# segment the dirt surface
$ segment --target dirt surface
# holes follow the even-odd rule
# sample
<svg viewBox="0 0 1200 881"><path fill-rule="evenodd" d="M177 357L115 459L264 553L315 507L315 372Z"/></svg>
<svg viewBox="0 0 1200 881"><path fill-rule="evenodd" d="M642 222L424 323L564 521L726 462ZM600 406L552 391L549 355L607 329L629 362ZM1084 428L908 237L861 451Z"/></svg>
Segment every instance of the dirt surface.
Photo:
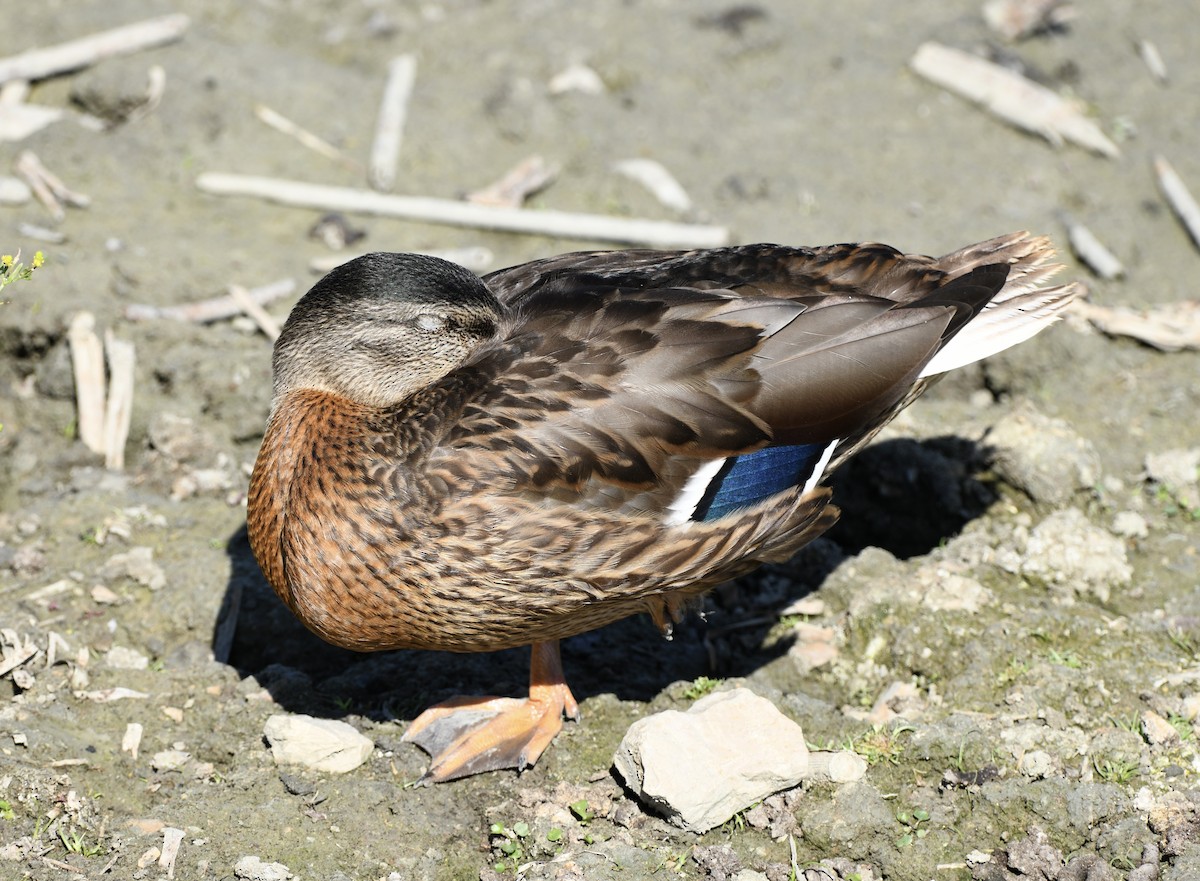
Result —
<svg viewBox="0 0 1200 881"><path fill-rule="evenodd" d="M0 628L40 653L0 678L0 878L167 878L159 850L181 830L174 878L472 879L519 871L527 878L771 878L939 878L1199 878L1200 496L1196 481L1200 354L1158 352L1069 320L1030 343L942 382L834 481L844 523L789 564L721 589L669 644L637 619L565 643L565 669L583 709L533 770L414 788L427 759L399 736L423 705L459 692L520 694L527 672L525 652L465 657L403 652L361 657L327 647L305 632L266 588L244 540L245 487L269 405L269 343L244 319L204 325L124 319L127 304L175 305L293 277L298 292L269 308L279 318L312 281L307 262L330 252L307 234L320 213L198 193L198 173L231 171L361 187L387 61L403 51L419 58L396 191L451 198L486 184L533 152L563 168L531 207L677 219L612 165L621 159L651 157L671 170L695 200L694 219L730 225L738 240L810 244L873 239L932 254L1023 227L1063 237L1062 211L1087 224L1127 265L1123 280L1089 282L1093 302L1141 307L1195 297L1200 257L1157 193L1150 158L1160 152L1200 192L1200 66L1188 4L1082 3L1069 28L1009 46L988 34L976 3L467 2L42 2L5 9L2 55L178 10L192 17L183 41L35 84L30 101L71 110L72 116L0 152L0 168L27 148L92 203L55 224L37 203L0 207L0 251L48 254L32 280L5 289L0 323ZM611 755L630 723L652 711L688 706L712 681L749 686L803 725L810 743L848 745L872 763L860 784L805 787L766 801L701 837L649 817L610 775ZM928 39L998 54L1087 105L1123 152L1115 161L1019 133L911 74L906 61ZM137 348L136 396L125 472L111 473L78 441L65 325L80 308ZM376 744L367 763L341 776L275 765L262 737L265 720L278 712L345 720ZM368 247L387 251L486 245L500 266L591 244L352 216ZM257 121L261 102L344 150L351 165L326 159ZM549 80L576 62L598 72L604 91L549 94ZM162 104L134 122L117 119L143 91L152 64L167 72ZM1137 55L1136 40L1152 39L1169 66L1169 82L1158 84ZM17 231L21 222L56 228L66 240L54 245ZM82 110L111 117L103 132L79 124ZM143 726L137 751L122 747L131 722ZM1089 277L1068 254L1066 276ZM816 604L783 612L806 593Z"/></svg>

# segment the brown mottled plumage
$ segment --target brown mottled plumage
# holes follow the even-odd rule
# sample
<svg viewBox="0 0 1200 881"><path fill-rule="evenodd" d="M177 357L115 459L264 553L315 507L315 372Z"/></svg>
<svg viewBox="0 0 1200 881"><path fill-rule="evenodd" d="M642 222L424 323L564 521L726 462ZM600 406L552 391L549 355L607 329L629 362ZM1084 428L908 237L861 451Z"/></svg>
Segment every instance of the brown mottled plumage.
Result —
<svg viewBox="0 0 1200 881"><path fill-rule="evenodd" d="M348 263L323 278L295 307L276 345L274 405L251 483L248 520L252 548L273 588L309 628L335 644L362 651L397 648L485 651L534 644L530 699L456 699L425 712L406 734L433 752L432 781L532 763L576 706L562 677L557 640L645 610L665 629L692 597L763 562L784 560L831 525L837 514L819 480L862 445L940 373L1001 350L1036 333L1076 295L1074 286L1042 287L1054 272L1048 240L1019 233L964 248L941 259L904 255L879 243L807 249L760 245L694 252L623 251L568 254L476 277L457 266L417 255L373 254Z"/></svg>

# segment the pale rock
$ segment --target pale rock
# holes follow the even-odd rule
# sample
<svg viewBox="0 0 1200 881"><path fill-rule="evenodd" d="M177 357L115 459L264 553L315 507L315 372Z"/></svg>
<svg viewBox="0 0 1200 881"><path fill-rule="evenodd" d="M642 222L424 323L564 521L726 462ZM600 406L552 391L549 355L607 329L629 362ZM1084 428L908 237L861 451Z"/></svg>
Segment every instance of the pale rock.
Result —
<svg viewBox="0 0 1200 881"><path fill-rule="evenodd" d="M1054 763L1052 757L1046 752L1042 750L1034 750L1024 754L1020 761L1020 770L1026 776L1037 779L1049 776L1053 770Z"/></svg>
<svg viewBox="0 0 1200 881"><path fill-rule="evenodd" d="M1028 494L1033 500L1058 505L1066 503L1077 491L1093 487L1101 477L1100 458L1093 445L1077 433L1064 421L1046 416L1028 405L1022 405L997 423L985 438L985 443L993 452L993 461L997 473L1013 486Z"/></svg>
<svg viewBox="0 0 1200 881"><path fill-rule="evenodd" d="M1053 585L1062 585L1081 593L1091 593L1103 602L1108 600L1111 586L1126 583L1132 578L1132 569L1127 561L1124 542L1106 531L1091 524L1079 509L1069 508L1050 515L1031 531L1025 549L1025 559L1020 570L1026 575L1039 578Z"/></svg>
<svg viewBox="0 0 1200 881"><path fill-rule="evenodd" d="M374 743L347 723L338 720L320 719L301 714L293 715L276 714L267 719L264 728L264 735L270 744L275 764L295 764L330 773L346 773L360 766L372 754Z"/></svg>
<svg viewBox="0 0 1200 881"><path fill-rule="evenodd" d="M1180 740L1179 732L1169 721L1154 711L1147 710L1141 714L1141 727L1146 740L1153 746L1161 746L1175 743Z"/></svg>
<svg viewBox="0 0 1200 881"><path fill-rule="evenodd" d="M155 753L151 760L152 768L157 771L166 771L179 770L192 758L188 752L178 749L171 749Z"/></svg>
<svg viewBox="0 0 1200 881"><path fill-rule="evenodd" d="M155 591L165 586L166 578L163 569L153 562L153 550L146 546L137 546L127 552L115 554L101 569L101 577L110 580L127 577Z"/></svg>
<svg viewBox="0 0 1200 881"><path fill-rule="evenodd" d="M107 666L114 669L133 670L146 670L149 665L149 658L133 649L122 646L113 646L105 655L105 662Z"/></svg>
<svg viewBox="0 0 1200 881"><path fill-rule="evenodd" d="M787 654L795 661L802 672L808 672L829 664L839 655L836 643L836 633L834 629L800 621L793 627L794 642Z"/></svg>
<svg viewBox="0 0 1200 881"><path fill-rule="evenodd" d="M975 579L961 575L939 571L923 597L923 604L934 612L953 611L963 611L974 614L992 601L992 593Z"/></svg>
<svg viewBox="0 0 1200 881"><path fill-rule="evenodd" d="M1115 516L1112 527L1113 532L1121 536L1129 538L1142 538L1147 537L1149 533L1147 521L1143 515L1134 511L1122 511Z"/></svg>
<svg viewBox="0 0 1200 881"><path fill-rule="evenodd" d="M0 175L0 204L11 205L24 204L32 198L32 191L24 181L18 178L6 175Z"/></svg>
<svg viewBox="0 0 1200 881"><path fill-rule="evenodd" d="M234 867L234 876L245 881L286 881L294 876L287 867L280 863L264 863L258 856L244 856L238 860Z"/></svg>
<svg viewBox="0 0 1200 881"><path fill-rule="evenodd" d="M1147 475L1153 481L1164 485L1171 489L1178 489L1200 482L1200 447L1189 449L1174 449L1155 454L1148 454L1145 458L1145 467Z"/></svg>
<svg viewBox="0 0 1200 881"><path fill-rule="evenodd" d="M614 766L631 790L649 806L665 815L671 822L700 834L725 822L738 811L778 791L796 786L809 770L808 750L800 726L783 715L772 703L743 688L712 694L696 702L687 712L670 710L639 720L630 727L614 757Z"/></svg>

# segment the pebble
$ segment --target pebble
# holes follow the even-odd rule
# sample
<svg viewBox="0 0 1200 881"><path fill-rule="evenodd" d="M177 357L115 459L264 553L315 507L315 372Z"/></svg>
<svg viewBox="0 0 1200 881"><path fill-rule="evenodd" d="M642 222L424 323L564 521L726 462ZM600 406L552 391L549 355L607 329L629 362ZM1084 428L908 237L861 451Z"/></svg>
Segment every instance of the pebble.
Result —
<svg viewBox="0 0 1200 881"><path fill-rule="evenodd" d="M113 646L105 655L105 662L107 666L114 669L133 670L144 670L149 668L149 658L134 649L122 646Z"/></svg>
<svg viewBox="0 0 1200 881"><path fill-rule="evenodd" d="M153 591L161 589L166 583L165 573L162 568L153 562L153 550L147 546L136 546L127 552L115 554L100 570L101 577L110 580L122 578L129 578Z"/></svg>
<svg viewBox="0 0 1200 881"><path fill-rule="evenodd" d="M1200 482L1200 447L1188 449L1175 449L1153 454L1148 454L1145 458L1145 469L1149 479L1173 489L1184 487Z"/></svg>
<svg viewBox="0 0 1200 881"><path fill-rule="evenodd" d="M670 710L638 720L629 728L614 757L615 768L638 799L684 828L700 834L725 822L739 811L776 792L796 786L809 770L808 750L801 727L783 715L772 703L743 687L706 696L685 712Z"/></svg>
<svg viewBox="0 0 1200 881"><path fill-rule="evenodd" d="M794 641L787 654L795 661L801 672L808 672L830 664L838 655L838 648L836 644L836 633L833 628L816 625L806 622L798 622L793 629Z"/></svg>
<svg viewBox="0 0 1200 881"><path fill-rule="evenodd" d="M1053 759L1048 753L1042 750L1034 750L1025 754L1020 760L1020 770L1026 776L1037 779L1046 777L1053 771Z"/></svg>
<svg viewBox="0 0 1200 881"><path fill-rule="evenodd" d="M167 771L178 770L184 766L191 758L190 754L183 750L171 749L155 753L151 760L151 767L157 771Z"/></svg>
<svg viewBox="0 0 1200 881"><path fill-rule="evenodd" d="M264 726L264 735L269 743L276 764L294 764L331 773L346 773L360 766L372 754L374 743L350 725L339 720L321 719L301 714L293 715L277 714L269 717Z"/></svg>
<svg viewBox="0 0 1200 881"><path fill-rule="evenodd" d="M1180 735L1177 729L1163 717L1154 711L1148 710L1141 713L1141 727L1146 740L1153 746L1162 746L1175 743L1180 740Z"/></svg>
<svg viewBox="0 0 1200 881"><path fill-rule="evenodd" d="M1118 535L1129 538L1143 538L1148 536L1149 532L1148 525L1145 517L1134 511L1122 511L1115 516L1111 530Z"/></svg>
<svg viewBox="0 0 1200 881"><path fill-rule="evenodd" d="M5 175L0 175L0 204L13 205L24 204L32 198L32 191L24 181L16 177Z"/></svg>
<svg viewBox="0 0 1200 881"><path fill-rule="evenodd" d="M233 867L235 876L246 881L286 881L294 876L287 867L280 863L265 863L257 856L242 856Z"/></svg>
<svg viewBox="0 0 1200 881"><path fill-rule="evenodd" d="M1132 569L1127 561L1124 541L1091 524L1079 509L1069 508L1050 515L1031 531L1025 550L1026 558L1020 568L1024 574L1042 579L1050 584L1070 586L1078 593L1090 593L1103 602L1108 601L1111 586L1128 583L1132 577Z"/></svg>
<svg viewBox="0 0 1200 881"><path fill-rule="evenodd" d="M993 449L995 469L1008 483L1024 492L1035 501L1058 505L1066 504L1077 491L1093 487L1100 480L1101 470L1099 456L1091 442L1078 434L1064 421L1045 416L1028 405L1021 405L997 423L985 439L987 446Z"/></svg>

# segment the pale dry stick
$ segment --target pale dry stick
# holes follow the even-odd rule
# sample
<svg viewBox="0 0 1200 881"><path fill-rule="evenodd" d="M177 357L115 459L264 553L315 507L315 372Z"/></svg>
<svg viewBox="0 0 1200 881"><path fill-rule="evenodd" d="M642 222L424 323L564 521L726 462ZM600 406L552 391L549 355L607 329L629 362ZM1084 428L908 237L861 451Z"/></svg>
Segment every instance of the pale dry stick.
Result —
<svg viewBox="0 0 1200 881"><path fill-rule="evenodd" d="M338 148L269 107L260 103L255 105L254 110L256 116L261 122L278 131L295 139L304 146L325 157L347 165L354 165L354 161Z"/></svg>
<svg viewBox="0 0 1200 881"><path fill-rule="evenodd" d="M255 300L247 289L239 285L230 284L228 288L229 295L239 306L255 323L268 339L273 342L277 339L281 331L279 323L260 305Z"/></svg>
<svg viewBox="0 0 1200 881"><path fill-rule="evenodd" d="M181 38L189 25L188 16L180 14L173 14L116 28L50 47L29 50L23 53L0 60L0 84L14 79L35 80L80 69L109 57L128 54L169 43Z"/></svg>
<svg viewBox="0 0 1200 881"><path fill-rule="evenodd" d="M147 304L131 304L125 307L123 315L127 320L140 321L164 319L203 324L227 319L243 313L243 308L229 295L214 298L189 304L163 307ZM249 296L260 306L282 298L294 292L297 286L294 279L283 279L276 282L248 290Z"/></svg>
<svg viewBox="0 0 1200 881"><path fill-rule="evenodd" d="M87 448L93 452L102 454L105 450L104 429L106 403L104 353L102 344L95 332L95 317L87 311L76 314L71 320L68 330L68 345L72 360L76 394L78 435Z"/></svg>
<svg viewBox="0 0 1200 881"><path fill-rule="evenodd" d="M24 103L30 92L31 86L27 80L15 79L0 85L0 105L19 105Z"/></svg>
<svg viewBox="0 0 1200 881"><path fill-rule="evenodd" d="M374 190L389 192L395 184L399 155L407 114L407 110L415 82L416 60L414 56L407 54L396 57L389 63L386 82L380 105L368 169L368 182Z"/></svg>
<svg viewBox="0 0 1200 881"><path fill-rule="evenodd" d="M142 102L126 116L125 122L132 123L152 113L160 104L166 88L166 71L161 65L154 65L149 68L147 75L147 90Z"/></svg>
<svg viewBox="0 0 1200 881"><path fill-rule="evenodd" d="M120 750L129 753L134 760L137 760L138 753L144 730L143 724L136 722L129 722L123 735Z"/></svg>
<svg viewBox="0 0 1200 881"><path fill-rule="evenodd" d="M1128 336L1162 351L1170 352L1188 349L1200 349L1200 301L1185 301L1157 306L1146 310L1136 310L1122 306L1110 307L1078 300L1070 308L1071 312L1081 316L1104 333L1113 336Z"/></svg>
<svg viewBox="0 0 1200 881"><path fill-rule="evenodd" d="M490 249L480 246L450 249L439 249L412 252L422 255L436 257L459 265L478 273L490 267L494 261L494 254ZM352 254L336 254L314 258L309 263L309 269L314 272L325 274L340 265L363 256L364 252Z"/></svg>
<svg viewBox="0 0 1200 881"><path fill-rule="evenodd" d="M1160 155L1154 158L1154 166L1159 185L1165 198L1184 226L1196 246L1200 249L1200 207L1183 181L1168 161Z"/></svg>
<svg viewBox="0 0 1200 881"><path fill-rule="evenodd" d="M910 63L916 73L944 88L977 103L993 114L1015 126L1042 136L1057 147L1065 140L1110 158L1120 156L1118 147L1105 136L1098 126L1056 93L1016 73L977 56L932 42L927 42L919 47Z"/></svg>
<svg viewBox="0 0 1200 881"><path fill-rule="evenodd" d="M174 879L175 864L184 836L184 830L172 827L165 827L163 831L164 839L162 850L158 863L159 869L166 869L168 879Z"/></svg>
<svg viewBox="0 0 1200 881"><path fill-rule="evenodd" d="M620 174L642 185L663 205L680 213L685 213L692 208L691 198L675 177L660 163L652 159L636 158L618 162L613 168Z"/></svg>
<svg viewBox="0 0 1200 881"><path fill-rule="evenodd" d="M1061 218L1067 230L1069 244L1076 255L1102 279L1109 280L1122 276L1125 271L1123 264L1085 225L1077 222L1065 213Z"/></svg>
<svg viewBox="0 0 1200 881"><path fill-rule="evenodd" d="M109 470L120 471L124 466L124 453L131 423L134 392L135 349L132 343L117 339L109 329L105 335L105 344L110 376L108 400L105 416L105 465Z"/></svg>
<svg viewBox="0 0 1200 881"><path fill-rule="evenodd" d="M39 198L57 219L61 220L65 215L62 208L63 203L73 207L87 208L90 204L90 197L71 189L56 175L48 169L32 151L26 150L19 154L14 165L15 170L24 177Z"/></svg>
<svg viewBox="0 0 1200 881"><path fill-rule="evenodd" d="M247 175L211 172L200 175L195 183L199 189L210 194L250 196L293 206L335 211L359 212L448 225L465 226L544 236L637 244L653 247L707 248L728 244L731 235L726 227L564 212L490 207L431 197L397 196L362 190Z"/></svg>
<svg viewBox="0 0 1200 881"><path fill-rule="evenodd" d="M1165 63L1155 43L1147 39L1143 39L1138 42L1139 55L1153 77L1161 84L1166 84L1168 80L1168 71Z"/></svg>
<svg viewBox="0 0 1200 881"><path fill-rule="evenodd" d="M559 166L547 164L543 157L535 154L526 158L508 171L498 180L487 186L467 194L466 201L476 204L517 208L522 206L527 198L548 186L558 176Z"/></svg>

